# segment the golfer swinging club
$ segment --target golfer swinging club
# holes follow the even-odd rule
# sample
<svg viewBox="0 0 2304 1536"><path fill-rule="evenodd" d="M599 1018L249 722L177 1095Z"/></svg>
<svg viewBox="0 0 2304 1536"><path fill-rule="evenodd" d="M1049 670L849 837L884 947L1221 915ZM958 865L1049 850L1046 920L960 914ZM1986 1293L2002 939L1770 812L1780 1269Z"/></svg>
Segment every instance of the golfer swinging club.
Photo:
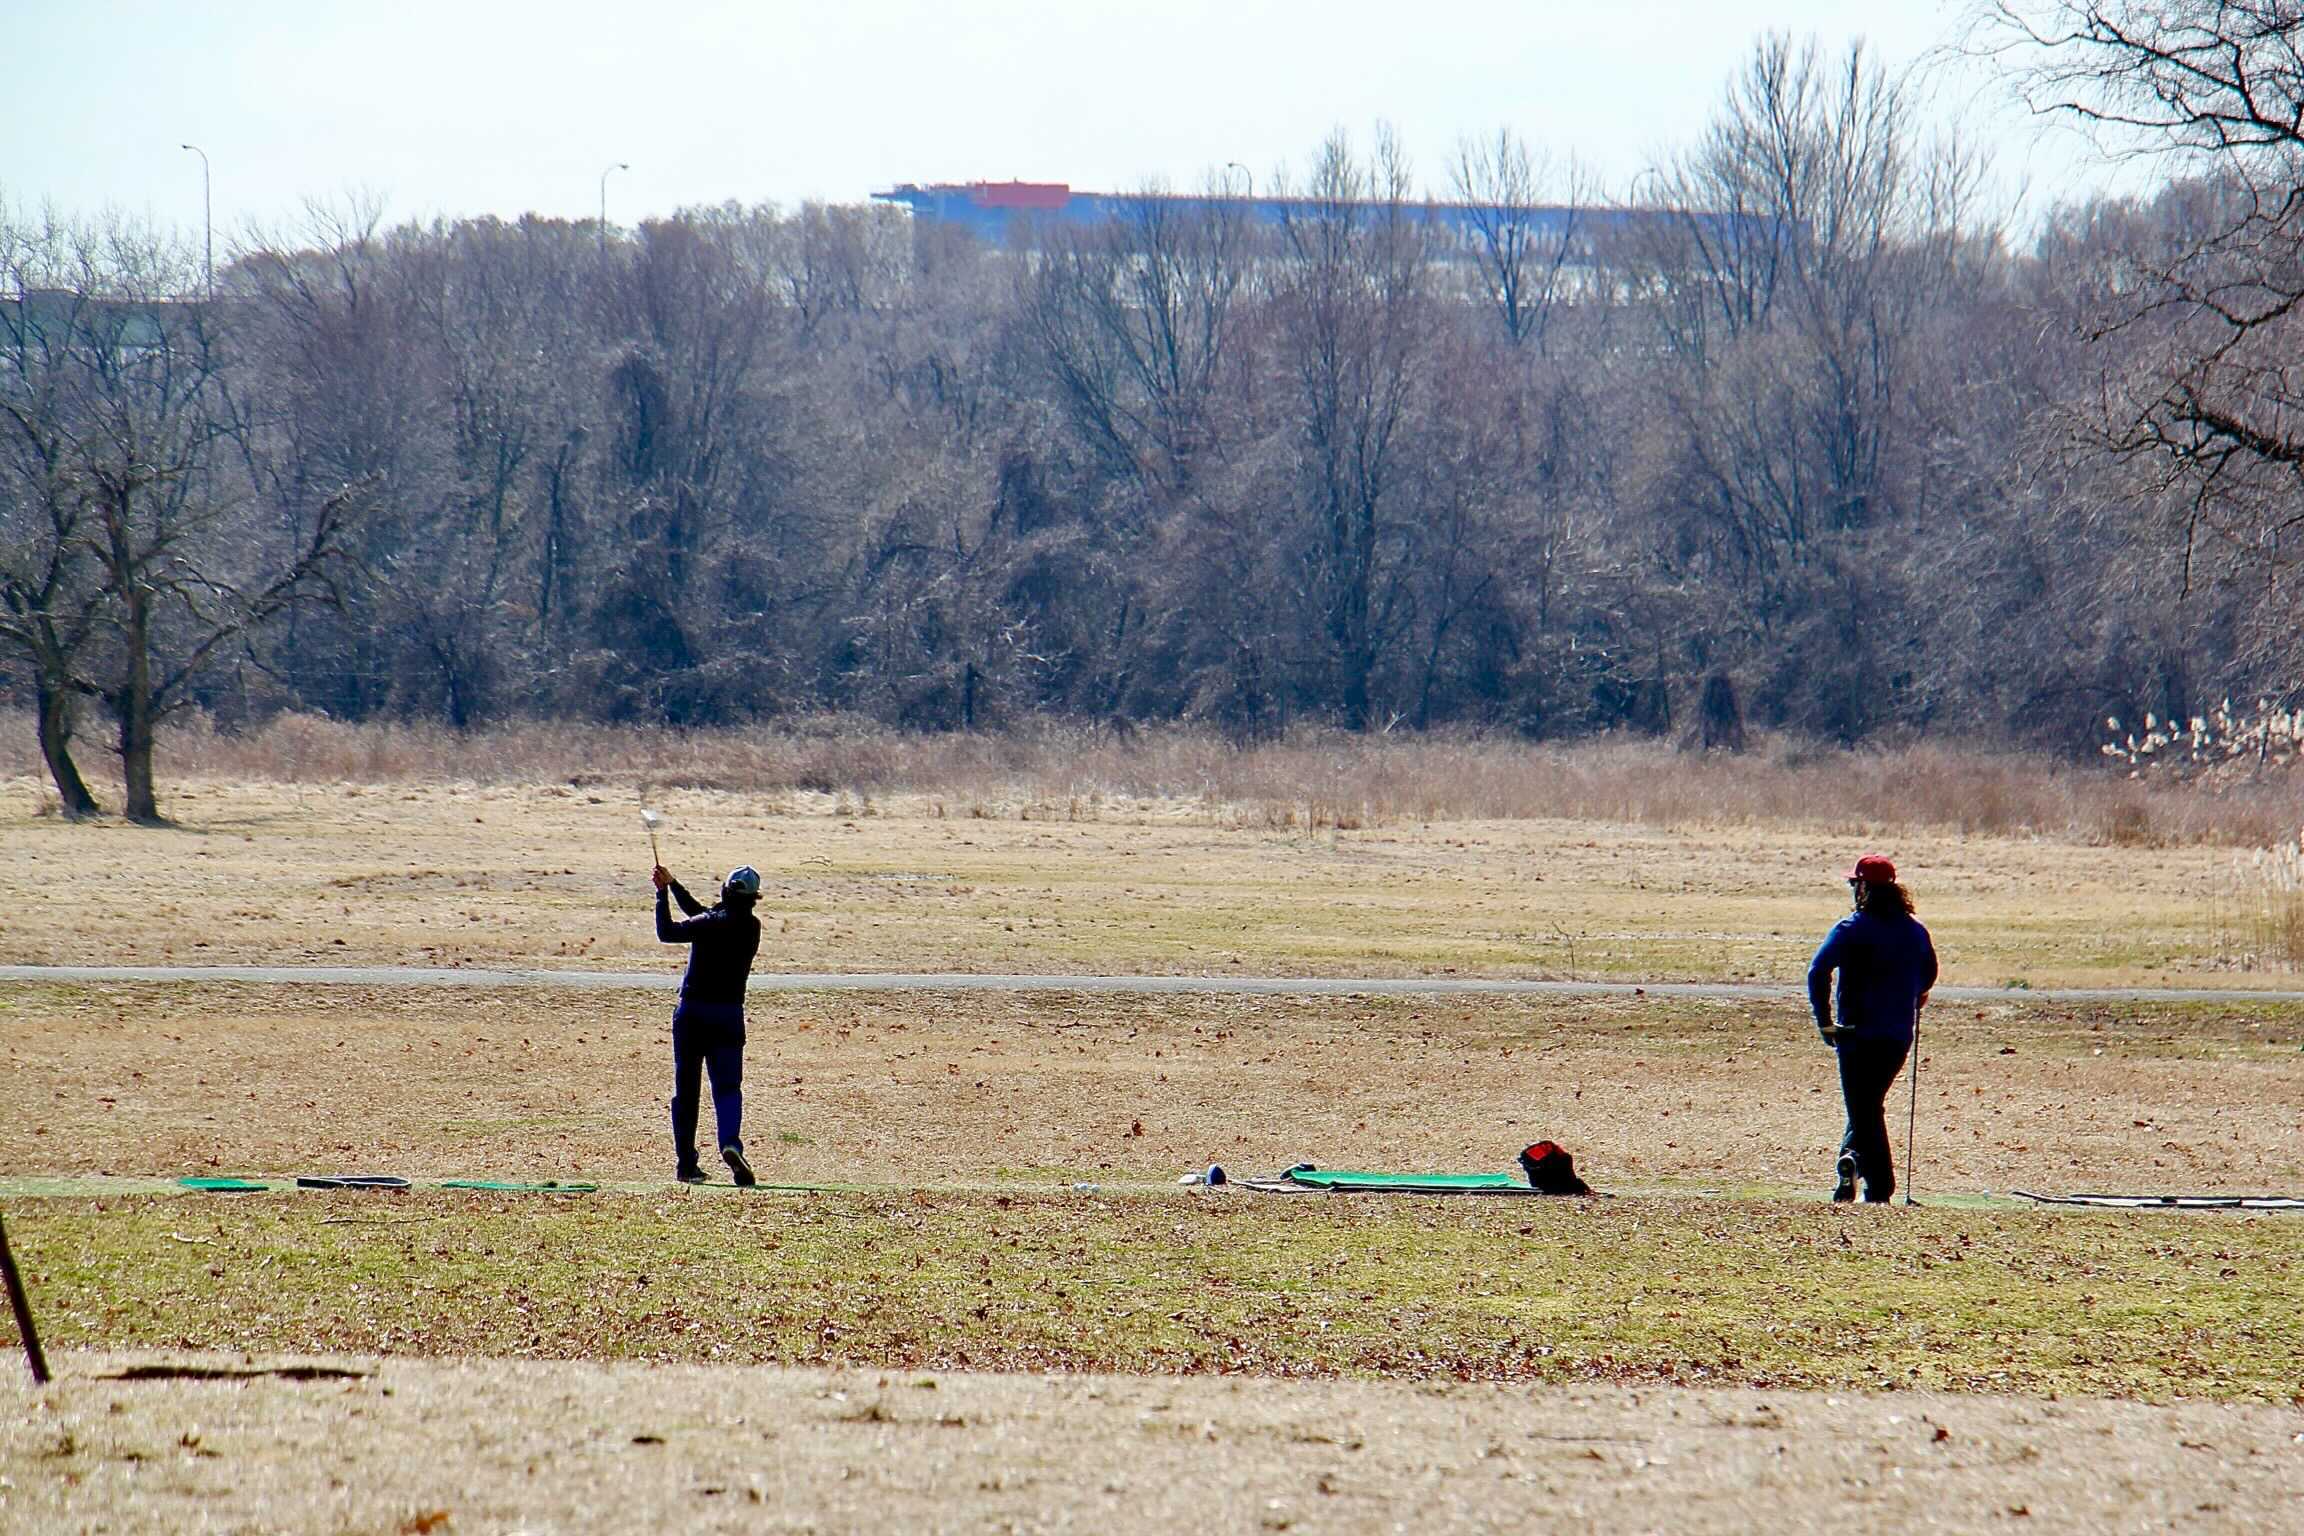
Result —
<svg viewBox="0 0 2304 1536"><path fill-rule="evenodd" d="M740 1141L742 1059L745 1042L744 999L750 968L760 943L761 925L752 912L761 890L758 872L748 865L730 872L713 907L706 910L660 863L653 868L656 931L659 941L692 946L672 1023L675 1081L671 1110L679 1181L704 1183L695 1142L701 1074L709 1069L720 1154L738 1186L753 1186L756 1181ZM668 897L676 899L688 917L674 922L668 908Z"/></svg>
<svg viewBox="0 0 2304 1536"><path fill-rule="evenodd" d="M1853 1201L1860 1176L1867 1203L1889 1203L1896 1186L1885 1116L1885 1099L1913 1044L1918 1016L1938 976L1938 963L1927 929L1913 917L1914 905L1888 858L1872 853L1859 858L1848 876L1856 910L1837 924L1814 955L1807 979L1814 1020L1825 1043L1835 1049L1846 1111L1846 1130L1836 1164L1835 1201ZM1832 1008L1831 977L1839 971L1837 1025Z"/></svg>

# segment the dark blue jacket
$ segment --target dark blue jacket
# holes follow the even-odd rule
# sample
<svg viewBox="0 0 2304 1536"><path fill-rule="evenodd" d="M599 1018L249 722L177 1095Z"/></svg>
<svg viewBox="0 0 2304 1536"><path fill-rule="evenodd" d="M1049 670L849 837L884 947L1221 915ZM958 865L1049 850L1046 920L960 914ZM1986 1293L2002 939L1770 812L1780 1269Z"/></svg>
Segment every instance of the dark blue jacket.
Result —
<svg viewBox="0 0 2304 1536"><path fill-rule="evenodd" d="M1838 922L1816 953L1808 973L1808 991L1818 1029L1832 1029L1831 975L1838 970L1838 1021L1857 1038L1908 1043L1913 1039L1920 1000L1931 990L1938 976L1938 962L1926 927L1907 915L1887 917L1858 912Z"/></svg>
<svg viewBox="0 0 2304 1536"><path fill-rule="evenodd" d="M692 952L680 991L683 1005L701 1004L738 1010L736 1017L740 1021L749 972L761 939L761 925L748 907L732 908L722 903L706 910L676 881L657 893L655 909L657 935L661 942L690 944ZM666 895L675 896L689 917L681 922L671 919Z"/></svg>

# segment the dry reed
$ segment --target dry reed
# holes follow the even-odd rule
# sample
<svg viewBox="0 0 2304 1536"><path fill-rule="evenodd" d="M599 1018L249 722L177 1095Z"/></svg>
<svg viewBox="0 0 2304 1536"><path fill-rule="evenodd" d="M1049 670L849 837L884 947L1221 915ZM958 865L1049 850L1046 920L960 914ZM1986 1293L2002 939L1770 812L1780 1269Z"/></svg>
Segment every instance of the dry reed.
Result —
<svg viewBox="0 0 2304 1536"><path fill-rule="evenodd" d="M2110 844L2196 843L2278 848L2299 823L2296 777L2278 772L2242 782L2154 782L2038 756L1931 745L1843 752L1775 738L1744 754L1689 754L1654 740L1615 737L1554 745L1475 735L1359 736L1313 729L1250 745L1191 728L1126 730L1047 724L1005 734L906 734L844 716L702 732L558 722L517 723L461 734L437 726L346 722L286 713L249 732L224 732L197 718L166 731L158 755L164 801L170 779L263 781L290 784L455 782L710 789L762 794L810 791L874 798L909 792L951 800L956 814L984 814L986 805L1035 809L1111 797L1197 804L1216 814L1277 826L1358 827L1410 821L1553 818L1670 825L1804 825L1887 831L1922 828L1985 835L2041 835ZM43 782L28 715L0 713L0 775Z"/></svg>
<svg viewBox="0 0 2304 1536"><path fill-rule="evenodd" d="M2295 836L2234 855L2230 884L2218 894L2211 911L2215 955L2222 964L2238 970L2293 970L2304 965L2304 831Z"/></svg>

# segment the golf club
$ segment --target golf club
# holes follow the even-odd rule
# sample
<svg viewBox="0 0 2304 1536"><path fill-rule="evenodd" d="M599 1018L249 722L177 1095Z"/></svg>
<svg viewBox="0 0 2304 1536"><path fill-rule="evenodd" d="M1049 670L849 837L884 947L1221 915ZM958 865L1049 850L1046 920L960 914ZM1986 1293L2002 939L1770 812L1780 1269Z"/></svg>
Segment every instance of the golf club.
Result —
<svg viewBox="0 0 2304 1536"><path fill-rule="evenodd" d="M647 831L650 843L652 859L652 867L660 867L662 862L658 845L658 831L663 819L659 812L644 807L640 811L640 817Z"/></svg>
<svg viewBox="0 0 2304 1536"><path fill-rule="evenodd" d="M35 1383L44 1385L52 1379L36 1333L28 1295L7 1243L4 1225L0 1225L0 1274L4 1279L9 1300Z"/></svg>
<svg viewBox="0 0 2304 1536"><path fill-rule="evenodd" d="M1916 1171L1914 1160L1914 1133L1916 1125L1917 1085L1921 1065L1919 1018L1916 1012L1914 1020L1914 1035L1910 1057L1910 1094L1908 1112L1907 1145L1904 1172L1904 1204L1911 1207L1917 1204L1913 1194Z"/></svg>

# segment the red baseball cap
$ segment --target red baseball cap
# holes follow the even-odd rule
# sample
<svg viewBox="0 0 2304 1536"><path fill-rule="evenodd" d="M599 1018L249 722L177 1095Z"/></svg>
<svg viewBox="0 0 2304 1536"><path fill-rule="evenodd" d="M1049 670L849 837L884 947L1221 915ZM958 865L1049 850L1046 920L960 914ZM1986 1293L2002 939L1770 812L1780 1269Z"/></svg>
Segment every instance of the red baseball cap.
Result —
<svg viewBox="0 0 2304 1536"><path fill-rule="evenodd" d="M1885 856L1876 854L1866 854L1858 859L1846 878L1852 883L1893 884L1896 880L1896 870L1891 860Z"/></svg>

